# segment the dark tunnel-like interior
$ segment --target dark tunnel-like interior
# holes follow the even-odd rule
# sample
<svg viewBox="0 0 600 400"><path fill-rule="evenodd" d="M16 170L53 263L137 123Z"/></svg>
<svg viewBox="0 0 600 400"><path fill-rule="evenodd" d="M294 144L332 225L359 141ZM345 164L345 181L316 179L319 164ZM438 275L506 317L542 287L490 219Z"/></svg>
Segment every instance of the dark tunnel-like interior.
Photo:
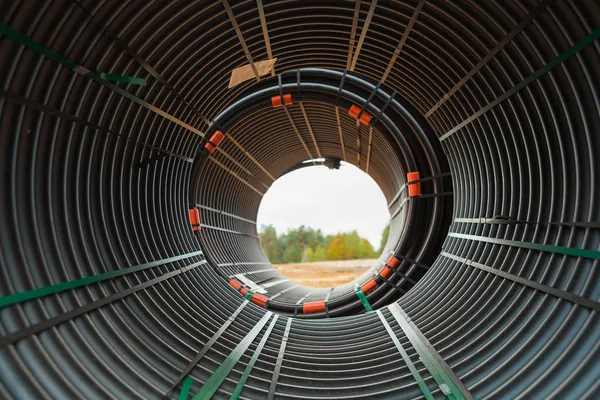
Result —
<svg viewBox="0 0 600 400"><path fill-rule="evenodd" d="M0 0L0 399L239 399L600 399L600 209L599 202L600 122L600 3L596 0L435 1L431 0L128 0ZM335 288L315 289L290 281L274 269L261 249L256 221L260 200L276 179L305 164L339 165L342 161L356 166L376 180L388 203L391 229L388 242L375 266L355 281ZM240 84L230 85L230 76L243 70L247 74Z"/></svg>

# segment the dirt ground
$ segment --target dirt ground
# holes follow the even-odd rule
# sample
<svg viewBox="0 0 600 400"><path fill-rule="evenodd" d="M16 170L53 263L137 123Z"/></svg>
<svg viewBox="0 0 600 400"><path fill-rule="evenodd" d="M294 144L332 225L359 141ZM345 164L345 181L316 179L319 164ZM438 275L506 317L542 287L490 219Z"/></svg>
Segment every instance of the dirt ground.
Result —
<svg viewBox="0 0 600 400"><path fill-rule="evenodd" d="M305 263L291 264L280 264L273 266L286 277L302 285L318 288L326 288L343 284L352 281L366 272L376 261L374 258L367 260L357 260L335 261Z"/></svg>

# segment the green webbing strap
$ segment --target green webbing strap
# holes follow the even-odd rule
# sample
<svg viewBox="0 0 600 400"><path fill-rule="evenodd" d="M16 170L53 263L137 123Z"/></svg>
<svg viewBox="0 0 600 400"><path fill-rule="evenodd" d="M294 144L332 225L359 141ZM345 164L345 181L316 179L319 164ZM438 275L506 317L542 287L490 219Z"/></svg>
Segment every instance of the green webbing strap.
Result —
<svg viewBox="0 0 600 400"><path fill-rule="evenodd" d="M284 358L285 352L289 338L289 334L291 329L293 318L288 318L286 324L279 351L273 374L271 378L271 382L269 387L269 391L267 395L267 400L274 400L276 390L280 373Z"/></svg>
<svg viewBox="0 0 600 400"><path fill-rule="evenodd" d="M190 390L193 382L193 378L188 376L189 377L186 377L183 383L182 389L178 398L178 400L188 400Z"/></svg>
<svg viewBox="0 0 600 400"><path fill-rule="evenodd" d="M363 292L360 286L356 285L355 292L361 302L366 310L369 312L373 310L367 298Z"/></svg>
<svg viewBox="0 0 600 400"><path fill-rule="evenodd" d="M146 86L147 82L145 79L135 77L104 73L99 73L100 78L106 80L106 81L119 82L138 85L142 86Z"/></svg>
<svg viewBox="0 0 600 400"><path fill-rule="evenodd" d="M138 62L138 64L154 77L158 81L170 92L174 94L179 99L209 126L212 123L206 118L196 109L161 75L147 62L143 59L141 55L137 53L131 48L127 42L123 40L111 31L103 21L97 21L96 15L82 5L80 1L76 1L76 6L87 14L89 21L96 24L107 37L113 41L116 47Z"/></svg>
<svg viewBox="0 0 600 400"><path fill-rule="evenodd" d="M28 37L21 34L5 25L0 24L0 33L5 36L21 44L34 50L50 59L59 63L71 69L78 67L75 63L70 60L63 57L53 52L49 49L34 41Z"/></svg>
<svg viewBox="0 0 600 400"><path fill-rule="evenodd" d="M595 301L558 289L545 285L539 282L524 278L477 262L445 252L440 255L459 262L465 265L482 270L500 277L523 285L556 297L561 298L575 304L600 312L600 302Z"/></svg>
<svg viewBox="0 0 600 400"><path fill-rule="evenodd" d="M251 344L261 331L273 314L270 312L266 312L261 319L248 333L244 338L233 350L227 358L204 384L196 395L193 396L192 400L207 400L211 399L236 364Z"/></svg>
<svg viewBox="0 0 600 400"><path fill-rule="evenodd" d="M505 100L511 96L543 76L547 73L561 64L565 60L574 55L593 42L600 38L600 29L595 29L591 34L558 56L550 62L541 68L512 88L487 105L479 111L475 113L439 138L440 141L444 141L456 132Z"/></svg>
<svg viewBox="0 0 600 400"><path fill-rule="evenodd" d="M183 369L178 377L171 386L165 393L162 399L167 399L170 392L174 390L188 375L209 350L211 349L214 344L220 337L223 333L233 322L248 303L248 301L243 301L240 305L211 338L193 358L188 364L185 369Z"/></svg>
<svg viewBox="0 0 600 400"><path fill-rule="evenodd" d="M430 110L425 113L425 118L428 118L459 90L463 86L480 70L506 46L533 21L536 17L540 15L553 0L542 0L537 2L537 4L525 17L519 24L514 26L512 30L489 51L476 65L441 98Z"/></svg>
<svg viewBox="0 0 600 400"><path fill-rule="evenodd" d="M279 315L275 314L270 324L262 338L253 355L237 385L230 399L231 400L238 400L238 399L253 368L260 354L276 323L278 319Z"/></svg>
<svg viewBox="0 0 600 400"><path fill-rule="evenodd" d="M389 306L390 311L419 355L421 360L427 369L434 378L443 394L447 396L450 400L472 400L473 398L468 390L441 357L425 337L411 321L397 303L394 303Z"/></svg>
<svg viewBox="0 0 600 400"><path fill-rule="evenodd" d="M2 24L0 24L0 31L3 35L20 43L25 46L30 48L42 54L48 58L61 64L83 75L87 75L90 71L76 64L70 60L59 55L47 48L34 41L28 37L21 34ZM122 82L145 86L146 84L146 80L141 78L113 74L99 73L98 76L102 79L109 81Z"/></svg>
<svg viewBox="0 0 600 400"><path fill-rule="evenodd" d="M165 259L159 260L144 264L121 269L70 281L47 286L31 290L0 297L0 308L38 298L52 294L106 280L157 266L166 264L203 254L201 250L190 253Z"/></svg>
<svg viewBox="0 0 600 400"><path fill-rule="evenodd" d="M90 71L76 64L70 60L59 55L29 38L19 33L4 25L0 24L0 33L18 42L23 45L32 49L52 60L55 61L81 75L83 75L112 90L126 98L167 119L177 124L182 127L195 133L204 138L204 133L186 123L139 98L104 79L101 75ZM117 75L112 75L109 74L105 76L114 77ZM139 78L130 78L134 80Z"/></svg>
<svg viewBox="0 0 600 400"><path fill-rule="evenodd" d="M386 330L390 336L392 340L396 346L402 357L416 381L424 396L426 400L433 400L434 398L429 389L408 355L400 342L380 310L376 310L377 313Z"/></svg>
<svg viewBox="0 0 600 400"><path fill-rule="evenodd" d="M514 225L521 224L544 225L554 225L587 229L600 229L600 222L588 221L577 222L575 221L571 222L567 221L549 221L549 222L529 220L522 220L512 219L508 217L496 217L492 218L455 218L453 222L463 223L486 224L491 224Z"/></svg>
<svg viewBox="0 0 600 400"><path fill-rule="evenodd" d="M244 298L250 301L251 300L254 293L252 291L248 291L244 296Z"/></svg>
<svg viewBox="0 0 600 400"><path fill-rule="evenodd" d="M115 302L133 294L148 288L156 284L184 273L201 265L206 264L205 260L183 267L179 268L164 274L140 284L118 292L107 297L104 297L63 313L37 323L34 323L18 331L0 337L0 352L5 348L16 343L21 340L28 338L43 331L54 327L88 313Z"/></svg>
<svg viewBox="0 0 600 400"><path fill-rule="evenodd" d="M524 242L486 237L480 236L456 233L449 233L448 236L488 243L504 245L529 249L553 253L586 258L595 259L600 259L600 251L581 249L568 247L558 246L528 242Z"/></svg>

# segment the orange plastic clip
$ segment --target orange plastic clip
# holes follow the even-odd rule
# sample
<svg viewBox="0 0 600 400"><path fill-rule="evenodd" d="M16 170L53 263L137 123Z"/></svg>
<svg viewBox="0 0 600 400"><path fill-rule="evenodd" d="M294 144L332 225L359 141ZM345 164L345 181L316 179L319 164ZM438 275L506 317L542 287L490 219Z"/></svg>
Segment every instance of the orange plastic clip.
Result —
<svg viewBox="0 0 600 400"><path fill-rule="evenodd" d="M320 301L318 302L308 302L303 304L303 313L308 313L325 312L326 310L326 305L324 301Z"/></svg>
<svg viewBox="0 0 600 400"><path fill-rule="evenodd" d="M267 303L268 299L267 297L259 294L254 293L256 294L253 294L250 300L252 302L262 307L265 307Z"/></svg>
<svg viewBox="0 0 600 400"><path fill-rule="evenodd" d="M372 118L371 114L365 111L364 110L360 117L359 121L365 125L369 125L370 122ZM349 115L353 116L354 118L358 118L359 113L360 115L361 108L356 105L352 105L350 109L349 110Z"/></svg>
<svg viewBox="0 0 600 400"><path fill-rule="evenodd" d="M388 267L389 266L385 266L380 270L379 275L384 278L387 279L391 276L393 272L392 268Z"/></svg>
<svg viewBox="0 0 600 400"><path fill-rule="evenodd" d="M386 263L386 264L392 268L396 268L400 264L400 260L396 257L393 255L391 256L390 256Z"/></svg>
<svg viewBox="0 0 600 400"><path fill-rule="evenodd" d="M292 104L292 98L291 94L285 94L282 96L273 96L271 99L272 104L273 108L281 107L283 104L288 105Z"/></svg>
<svg viewBox="0 0 600 400"><path fill-rule="evenodd" d="M409 197L412 197L417 196L421 194L421 186L420 182L412 183L413 184L409 183L411 182L420 180L420 176L419 172L409 172L407 175L408 189L409 193Z"/></svg>
<svg viewBox="0 0 600 400"><path fill-rule="evenodd" d="M199 210L196 208L192 208L194 209L189 209L189 213L190 223L192 227L192 231L199 231L200 229L200 223Z"/></svg>
<svg viewBox="0 0 600 400"><path fill-rule="evenodd" d="M223 140L226 136L221 132L217 130L211 137L207 143L205 144L205 148L208 149L210 153L214 152L214 151Z"/></svg>
<svg viewBox="0 0 600 400"><path fill-rule="evenodd" d="M362 293L367 293L374 289L378 286L374 279L370 279L362 285L361 286L361 290L364 292Z"/></svg>

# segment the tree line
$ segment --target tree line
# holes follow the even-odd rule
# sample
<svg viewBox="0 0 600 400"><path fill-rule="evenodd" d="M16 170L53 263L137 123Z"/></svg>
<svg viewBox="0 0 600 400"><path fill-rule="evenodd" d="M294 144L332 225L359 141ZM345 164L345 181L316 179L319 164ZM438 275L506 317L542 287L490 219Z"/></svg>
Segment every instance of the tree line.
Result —
<svg viewBox="0 0 600 400"><path fill-rule="evenodd" d="M389 225L384 229L379 249L375 250L372 245L367 239L360 237L356 231L348 233L341 233L334 235L324 235L321 230L303 226L290 230L283 234L278 235L273 225L262 226L260 237L261 245L265 254L272 264L343 260L377 258L383 249L387 241L389 232Z"/></svg>

